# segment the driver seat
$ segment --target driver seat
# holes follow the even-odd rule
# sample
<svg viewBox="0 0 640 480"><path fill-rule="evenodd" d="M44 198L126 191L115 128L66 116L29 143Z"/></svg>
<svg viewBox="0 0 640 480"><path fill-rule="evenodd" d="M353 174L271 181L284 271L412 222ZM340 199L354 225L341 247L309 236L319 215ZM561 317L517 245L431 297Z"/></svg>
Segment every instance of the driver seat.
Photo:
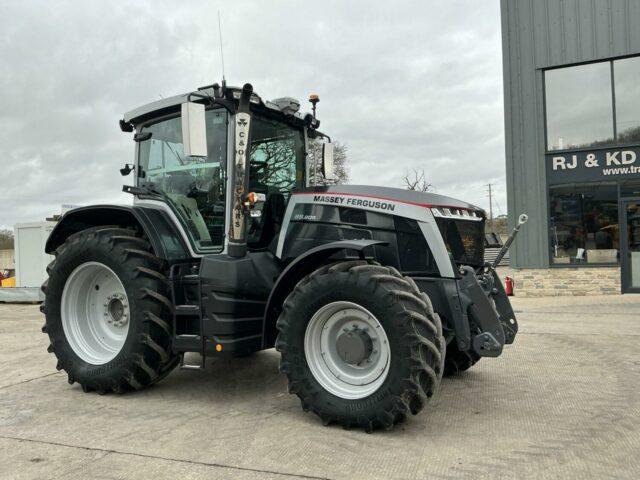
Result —
<svg viewBox="0 0 640 480"><path fill-rule="evenodd" d="M274 238L278 237L286 208L286 201L284 195L278 192L274 192L267 195L262 211L262 216L249 241L249 246L253 249L263 249L269 247Z"/></svg>

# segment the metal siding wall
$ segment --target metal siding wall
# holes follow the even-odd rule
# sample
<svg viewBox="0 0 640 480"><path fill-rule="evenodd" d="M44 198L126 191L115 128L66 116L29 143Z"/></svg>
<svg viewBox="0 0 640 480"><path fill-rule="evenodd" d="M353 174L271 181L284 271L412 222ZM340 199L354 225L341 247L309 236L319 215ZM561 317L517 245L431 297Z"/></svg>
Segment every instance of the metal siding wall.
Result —
<svg viewBox="0 0 640 480"><path fill-rule="evenodd" d="M640 23L640 3L636 0L501 0L502 23L505 120L506 169L508 204L511 226L519 214L526 211L530 216L530 220L520 233L511 256L513 267L538 268L548 266L547 192L544 163L545 140L544 136L543 79L542 69L550 67L640 53L640 28L632 28Z"/></svg>

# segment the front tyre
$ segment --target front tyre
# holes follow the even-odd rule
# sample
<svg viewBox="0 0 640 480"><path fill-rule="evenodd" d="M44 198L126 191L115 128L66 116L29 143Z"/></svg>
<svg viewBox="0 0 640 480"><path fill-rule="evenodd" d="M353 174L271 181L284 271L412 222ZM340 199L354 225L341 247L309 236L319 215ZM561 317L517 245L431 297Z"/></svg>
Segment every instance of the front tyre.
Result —
<svg viewBox="0 0 640 480"><path fill-rule="evenodd" d="M461 373L469 369L479 361L481 357L474 350L461 351L458 347L455 337L447 346L444 370L444 377L451 377Z"/></svg>
<svg viewBox="0 0 640 480"><path fill-rule="evenodd" d="M172 323L172 305L169 299L169 283L163 272L165 263L153 254L149 243L131 230L107 226L92 228L72 235L55 253L56 257L47 269L49 276L42 289L45 294L45 302L41 308L46 317L43 332L48 334L51 342L48 351L54 353L58 359L57 369L67 371L69 383L79 382L84 391L96 390L102 393L111 391L122 392L147 386L166 376L178 364L178 358L171 351Z"/></svg>
<svg viewBox="0 0 640 480"><path fill-rule="evenodd" d="M444 342L439 316L434 312L428 297L418 289L414 282L391 267L385 267L362 260L341 262L321 267L301 280L285 301L277 325L279 333L275 346L282 354L281 371L287 375L290 392L298 395L305 411L310 410L319 415L325 424L338 423L345 427L359 426L368 431L378 428L389 428L405 419L408 413L417 414L437 389L443 372Z"/></svg>

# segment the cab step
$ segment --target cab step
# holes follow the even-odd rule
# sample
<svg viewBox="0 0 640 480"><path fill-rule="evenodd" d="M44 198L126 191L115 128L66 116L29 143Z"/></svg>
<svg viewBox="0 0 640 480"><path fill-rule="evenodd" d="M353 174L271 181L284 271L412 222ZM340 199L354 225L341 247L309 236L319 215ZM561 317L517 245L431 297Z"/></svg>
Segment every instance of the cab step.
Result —
<svg viewBox="0 0 640 480"><path fill-rule="evenodd" d="M182 352L180 355L180 362L179 367L183 370L204 370L206 365L206 358L204 355L191 352ZM190 356L197 355L200 357L200 363L186 363L185 358L186 353L190 353Z"/></svg>

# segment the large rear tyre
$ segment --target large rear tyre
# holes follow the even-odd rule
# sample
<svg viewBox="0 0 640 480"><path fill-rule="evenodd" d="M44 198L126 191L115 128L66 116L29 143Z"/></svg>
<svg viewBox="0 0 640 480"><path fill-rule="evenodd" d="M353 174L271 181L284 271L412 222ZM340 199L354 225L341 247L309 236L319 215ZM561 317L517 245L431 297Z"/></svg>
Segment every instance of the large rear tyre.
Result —
<svg viewBox="0 0 640 480"><path fill-rule="evenodd" d="M280 370L288 376L289 391L299 397L305 411L312 411L322 418L323 424L338 423L347 428L358 426L369 432L379 427L388 429L405 420L408 413L417 414L436 391L442 377L445 345L440 320L433 310L430 300L410 278L404 277L395 269L363 261L345 261L321 267L300 281L284 302L283 310L277 322L278 334L276 349L282 353Z"/></svg>
<svg viewBox="0 0 640 480"><path fill-rule="evenodd" d="M105 226L88 229L70 236L55 252L55 259L47 268L49 278L42 287L46 299L41 308L47 320L41 331L48 334L51 342L47 350L58 358L57 369L67 371L69 383L79 382L85 392L95 390L100 392L136 390L155 383L168 374L178 363L178 357L173 354L171 349L173 305L170 300L169 283L164 274L164 261L154 255L148 242L132 230Z"/></svg>

